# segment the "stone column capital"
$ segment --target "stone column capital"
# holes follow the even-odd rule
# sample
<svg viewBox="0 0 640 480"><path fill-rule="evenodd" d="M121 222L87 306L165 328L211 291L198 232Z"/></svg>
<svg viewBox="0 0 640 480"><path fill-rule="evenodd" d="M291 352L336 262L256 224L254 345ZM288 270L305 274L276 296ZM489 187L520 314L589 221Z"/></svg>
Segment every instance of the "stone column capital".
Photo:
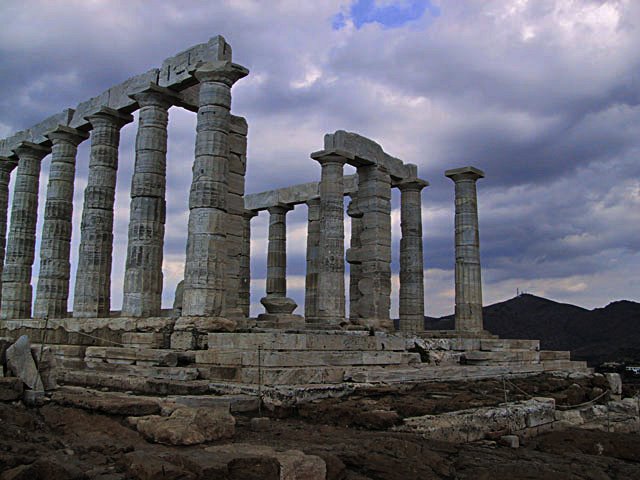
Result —
<svg viewBox="0 0 640 480"><path fill-rule="evenodd" d="M96 112L83 118L91 123L92 127L95 128L97 124L104 125L104 124L111 125L115 125L118 129L133 121L133 116L105 106L103 106Z"/></svg>
<svg viewBox="0 0 640 480"><path fill-rule="evenodd" d="M323 150L314 152L309 156L313 159L317 161L322 165L329 164L338 164L343 165L352 161L355 159L354 155L349 152L337 149L332 149L330 150Z"/></svg>
<svg viewBox="0 0 640 480"><path fill-rule="evenodd" d="M165 88L153 83L149 83L147 87L140 91L129 95L129 97L136 101L141 109L142 107L153 106L168 110L172 105L181 103L181 99L177 93L169 89Z"/></svg>
<svg viewBox="0 0 640 480"><path fill-rule="evenodd" d="M255 217L258 216L259 212L257 211L245 209L242 215L245 219L250 220Z"/></svg>
<svg viewBox="0 0 640 480"><path fill-rule="evenodd" d="M85 132L63 125L58 125L55 129L44 135L55 145L62 142L71 144L75 146L79 145L83 141L89 138L89 133Z"/></svg>
<svg viewBox="0 0 640 480"><path fill-rule="evenodd" d="M191 71L192 75L201 83L206 82L215 82L222 83L230 87L237 81L248 75L249 71L248 69L238 64L227 61L214 61L201 64Z"/></svg>
<svg viewBox="0 0 640 480"><path fill-rule="evenodd" d="M425 188L429 186L429 182L418 178L411 179L406 179L396 184L397 188L402 192L407 191L416 191L420 192Z"/></svg>
<svg viewBox="0 0 640 480"><path fill-rule="evenodd" d="M359 208L357 195L351 194L350 196L352 200L349 203L347 210L347 215L352 218L361 218L364 216L364 212Z"/></svg>
<svg viewBox="0 0 640 480"><path fill-rule="evenodd" d="M18 163L17 159L10 157L0 156L0 171L2 171L6 173L10 173L17 167Z"/></svg>
<svg viewBox="0 0 640 480"><path fill-rule="evenodd" d="M308 207L319 207L321 203L321 201L320 197L309 198L305 203L306 203Z"/></svg>
<svg viewBox="0 0 640 480"><path fill-rule="evenodd" d="M278 204L268 207L267 210L268 211L270 215L279 214L285 214L289 211L293 210L294 209L294 205L292 205L284 203L278 203Z"/></svg>
<svg viewBox="0 0 640 480"><path fill-rule="evenodd" d="M484 178L485 175L483 171L475 167L469 166L453 169L445 171L445 176L451 179L455 182L469 180L475 181L480 178Z"/></svg>
<svg viewBox="0 0 640 480"><path fill-rule="evenodd" d="M17 147L12 150L19 158L24 155L28 155L33 157L37 157L39 160L43 158L51 152L51 149L36 143L25 141L19 143Z"/></svg>

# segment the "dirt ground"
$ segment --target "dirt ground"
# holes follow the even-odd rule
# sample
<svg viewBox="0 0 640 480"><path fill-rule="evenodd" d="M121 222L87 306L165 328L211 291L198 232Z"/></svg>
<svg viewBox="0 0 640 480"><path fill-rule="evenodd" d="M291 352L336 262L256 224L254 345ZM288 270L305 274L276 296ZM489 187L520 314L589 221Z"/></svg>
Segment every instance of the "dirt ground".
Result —
<svg viewBox="0 0 640 480"><path fill-rule="evenodd" d="M329 480L398 479L635 479L640 478L640 442L637 435L581 430L552 431L528 441L518 449L510 449L489 441L460 445L427 440L413 434L391 432L386 430L404 417L496 404L504 400L505 386L500 380L425 384L357 392L345 399L320 401L293 409L268 412L272 417L269 428L257 432L250 430L250 415L237 416L235 442L302 450L306 453L321 456L327 464ZM173 447L148 443L120 417L49 404L38 408L28 408L19 403L0 403L0 480L23 480L91 479L110 480L137 479L279 479L278 472L259 459L222 468L204 448L214 444L186 447ZM507 389L508 401L528 394L555 396L559 404L586 399L599 392L598 380L570 381L547 376L516 380Z"/></svg>

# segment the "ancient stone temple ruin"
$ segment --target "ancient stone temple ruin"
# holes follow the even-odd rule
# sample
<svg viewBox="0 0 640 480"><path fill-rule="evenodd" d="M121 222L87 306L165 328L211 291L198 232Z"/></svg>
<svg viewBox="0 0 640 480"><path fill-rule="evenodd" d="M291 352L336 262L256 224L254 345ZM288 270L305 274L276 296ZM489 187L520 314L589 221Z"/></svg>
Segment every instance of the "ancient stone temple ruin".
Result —
<svg viewBox="0 0 640 480"><path fill-rule="evenodd" d="M245 388L306 385L305 389L370 382L398 382L529 374L553 370L585 370L586 364L570 360L567 352L540 352L538 340L502 340L483 330L481 277L476 182L485 174L475 167L456 168L445 172L455 185L455 331L424 331L424 297L421 192L429 183L419 177L417 167L392 156L373 140L341 130L325 135L323 144L310 147L310 160L321 164L321 177L307 183L254 194L245 193L245 174L252 162L247 157L248 121L231 113L232 86L250 72L232 61L232 49L220 35L165 60L160 67L134 77L0 142L0 237L2 278L0 336L15 340L23 334L51 349L57 360L60 381L69 384L158 393L209 393ZM197 131L190 196L184 281L177 287L174 310L162 311L168 109L174 105L197 113ZM114 314L110 299L113 250L114 205L120 131L138 110L138 119L122 310ZM308 207L305 309L287 296L287 213L301 203ZM265 209L269 214L269 227L266 290L261 301L265 312L250 318L250 259L251 219ZM391 282L391 198L394 187L400 191L401 212L399 328L396 332L390 314ZM68 312L71 278L70 253L76 162L88 162L77 270L74 282L72 312ZM46 200L38 198L41 164L50 155ZM351 239L344 239L345 196L351 223ZM90 142L90 158L76 158L79 143ZM45 202L42 231L36 231L38 202ZM33 291L32 268L38 255L40 273ZM16 177L10 203L8 186L11 174ZM345 165L354 166L357 174L344 176ZM40 252L35 251L36 235L40 235ZM351 266L345 278L345 262Z"/></svg>

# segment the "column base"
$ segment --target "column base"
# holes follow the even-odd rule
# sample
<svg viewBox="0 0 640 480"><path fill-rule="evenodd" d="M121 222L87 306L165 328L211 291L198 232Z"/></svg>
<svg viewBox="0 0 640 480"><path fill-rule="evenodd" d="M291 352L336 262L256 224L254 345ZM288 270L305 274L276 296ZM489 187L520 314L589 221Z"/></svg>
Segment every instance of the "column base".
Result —
<svg viewBox="0 0 640 480"><path fill-rule="evenodd" d="M271 294L270 294L260 300L261 303L265 308L268 314L274 314L278 315L283 314L292 314L297 307L297 303L292 299L287 297Z"/></svg>
<svg viewBox="0 0 640 480"><path fill-rule="evenodd" d="M305 329L305 321L303 316L283 313L276 314L264 313L257 316L257 327L260 328L294 329Z"/></svg>

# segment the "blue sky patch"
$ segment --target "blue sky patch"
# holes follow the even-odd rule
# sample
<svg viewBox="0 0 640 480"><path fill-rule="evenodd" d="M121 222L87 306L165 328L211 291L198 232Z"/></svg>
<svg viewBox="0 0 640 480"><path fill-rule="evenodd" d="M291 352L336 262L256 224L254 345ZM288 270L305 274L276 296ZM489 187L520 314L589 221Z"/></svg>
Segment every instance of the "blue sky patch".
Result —
<svg viewBox="0 0 640 480"><path fill-rule="evenodd" d="M350 6L348 14L338 13L332 20L332 25L333 29L338 30L344 28L348 19L351 19L356 28L360 28L367 23L378 23L387 28L395 28L400 27L408 22L421 18L427 9L430 15L437 17L440 13L439 9L431 4L429 0L399 0L395 2L386 2L381 5L376 5L375 0L355 0Z"/></svg>

